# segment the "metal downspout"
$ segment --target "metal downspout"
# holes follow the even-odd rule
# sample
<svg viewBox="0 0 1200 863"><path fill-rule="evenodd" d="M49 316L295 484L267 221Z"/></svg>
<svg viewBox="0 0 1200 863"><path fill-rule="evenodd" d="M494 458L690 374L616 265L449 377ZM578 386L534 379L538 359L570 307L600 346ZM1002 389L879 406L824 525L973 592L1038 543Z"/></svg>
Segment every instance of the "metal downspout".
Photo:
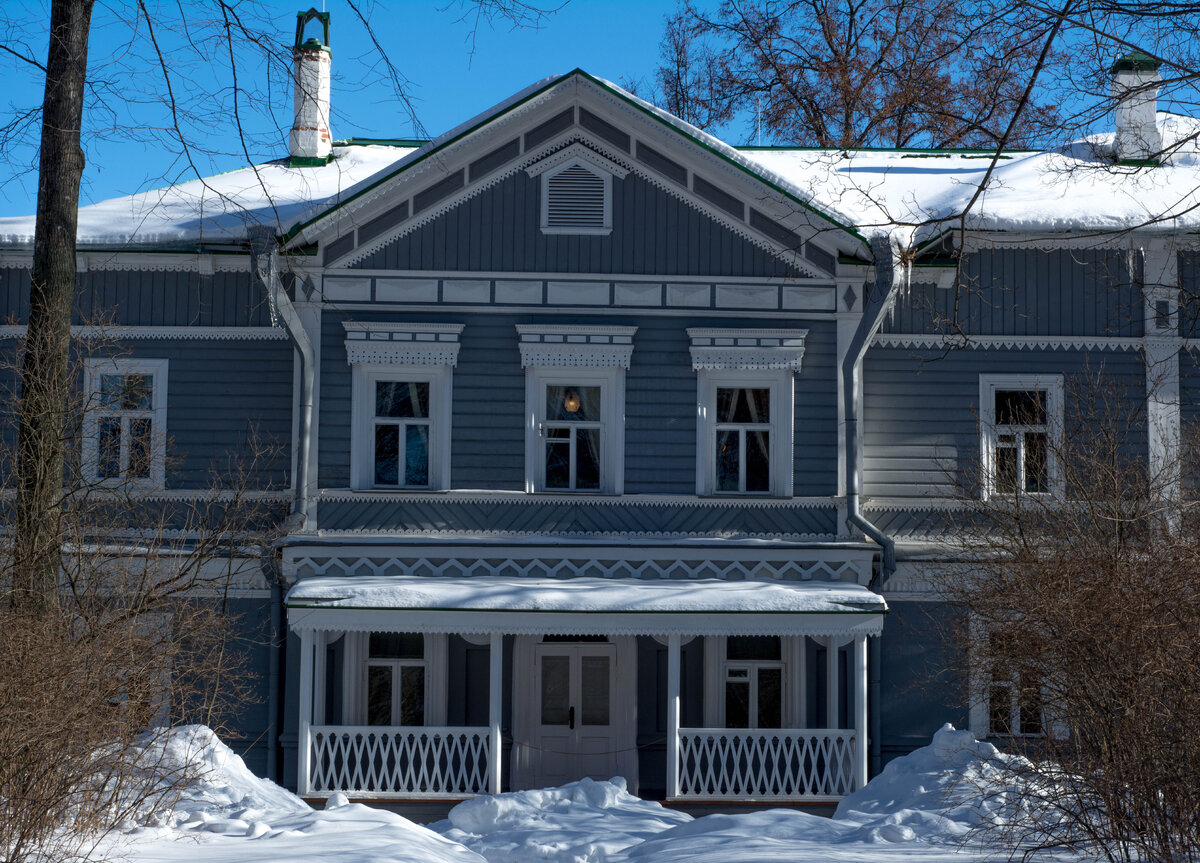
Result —
<svg viewBox="0 0 1200 863"><path fill-rule="evenodd" d="M899 253L886 237L874 237L871 243L875 264L876 277L874 287L864 298L864 313L843 360L843 400L846 411L845 437L846 451L846 493L847 521L881 546L883 558L879 577L873 577L869 586L875 588L884 584L896 568L894 541L862 514L860 503L860 486L862 453L859 444L859 424L862 407L862 363L871 340L878 330L907 277L907 269L902 265ZM868 731L870 743L870 774L877 775L881 768L880 680L882 653L879 637L870 640L868 692Z"/></svg>
<svg viewBox="0 0 1200 863"><path fill-rule="evenodd" d="M269 306L273 324L281 320L300 359L301 388L296 468L292 511L285 524L286 531L310 529L311 523L309 496L309 467L315 372L315 353L310 339L291 300L283 288L279 270L279 258L273 235L268 232L260 232L250 237L255 270L267 289ZM284 646L282 600L282 574L275 558L276 546L272 551L269 564L270 612L273 643L269 659L268 705L269 709L267 772L272 781L280 781L278 755L281 718L281 671Z"/></svg>

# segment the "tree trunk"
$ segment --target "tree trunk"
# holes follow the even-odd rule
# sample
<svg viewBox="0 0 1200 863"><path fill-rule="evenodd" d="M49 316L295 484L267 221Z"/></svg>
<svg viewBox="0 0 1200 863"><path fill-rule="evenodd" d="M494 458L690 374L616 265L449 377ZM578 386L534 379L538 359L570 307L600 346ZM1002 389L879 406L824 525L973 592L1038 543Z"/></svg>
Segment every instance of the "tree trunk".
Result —
<svg viewBox="0 0 1200 863"><path fill-rule="evenodd" d="M68 372L71 315L76 283L76 238L79 189L84 162L80 139L90 21L94 0L54 0L52 5L40 151L39 182L28 326L22 370L15 521L13 606L34 610L44 609L54 602L60 569L65 426L69 385Z"/></svg>

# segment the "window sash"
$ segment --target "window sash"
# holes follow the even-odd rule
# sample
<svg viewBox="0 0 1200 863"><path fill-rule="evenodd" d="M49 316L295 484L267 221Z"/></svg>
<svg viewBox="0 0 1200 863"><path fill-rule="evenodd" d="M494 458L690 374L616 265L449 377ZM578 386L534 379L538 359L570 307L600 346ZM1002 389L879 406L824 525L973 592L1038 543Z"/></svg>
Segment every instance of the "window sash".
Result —
<svg viewBox="0 0 1200 863"><path fill-rule="evenodd" d="M787 683L786 664L782 661L731 661L726 663L724 679L725 728L779 728L783 726L786 706L786 691ZM745 687L746 724L730 724L735 721L741 722L741 718L730 717L730 696L732 687ZM777 682L769 682L763 687L763 672L767 672L768 682L771 677L777 676Z"/></svg>
<svg viewBox="0 0 1200 863"><path fill-rule="evenodd" d="M160 433L158 426L159 376L154 370L132 369L128 371L101 371L94 374L91 385L91 396L98 404L91 409L92 430L89 445L94 447L94 462L91 469L96 479L103 481L135 480L142 482L153 480L156 469L161 469L158 440Z"/></svg>
<svg viewBox="0 0 1200 863"><path fill-rule="evenodd" d="M422 727L426 724L427 706L427 694L429 686L427 664L424 660L392 660L370 659L365 666L366 680L365 694L366 704L366 724L376 726Z"/></svg>

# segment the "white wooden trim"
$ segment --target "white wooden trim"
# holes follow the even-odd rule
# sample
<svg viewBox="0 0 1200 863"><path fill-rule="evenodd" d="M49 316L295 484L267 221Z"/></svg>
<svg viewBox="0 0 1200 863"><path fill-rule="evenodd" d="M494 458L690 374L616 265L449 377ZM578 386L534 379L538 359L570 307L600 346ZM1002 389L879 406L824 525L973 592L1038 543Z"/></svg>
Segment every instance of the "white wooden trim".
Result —
<svg viewBox="0 0 1200 863"><path fill-rule="evenodd" d="M669 800L678 797L679 791L680 671L681 642L679 634L671 634L668 639L667 722L667 735L666 748L667 758L666 795Z"/></svg>
<svg viewBox="0 0 1200 863"><path fill-rule="evenodd" d="M448 649L449 639L447 633L425 633L424 638L424 651L426 666L425 699L425 725L437 727L445 725L447 720L447 707L449 683L449 658Z"/></svg>
<svg viewBox="0 0 1200 863"><path fill-rule="evenodd" d="M280 341L289 338L285 329L274 327L253 327L154 326L120 325L107 326L85 325L71 326L71 338L83 340L170 340L174 339L189 340L259 340ZM0 325L0 339L20 339L25 337L27 330L26 325Z"/></svg>
<svg viewBox="0 0 1200 863"><path fill-rule="evenodd" d="M352 432L351 437L351 475L355 488L370 489L374 486L373 444L375 412L374 385L381 381L401 381L428 382L430 386L429 485L423 490L447 488L450 482L452 399L453 372L451 365L401 365L364 363L353 365L351 401Z"/></svg>
<svg viewBox="0 0 1200 863"><path fill-rule="evenodd" d="M867 636L859 635L854 638L853 659L854 713L854 786L856 790L863 788L868 782L868 701Z"/></svg>
<svg viewBox="0 0 1200 863"><path fill-rule="evenodd" d="M343 691L342 710L343 722L348 725L364 725L366 721L366 696L364 668L367 662L369 632L344 632L343 637L343 668L342 679Z"/></svg>
<svg viewBox="0 0 1200 863"><path fill-rule="evenodd" d="M686 331L691 341L691 352L693 370L745 371L750 370L783 370L800 372L808 329L750 329L688 328Z"/></svg>
<svg viewBox="0 0 1200 863"><path fill-rule="evenodd" d="M940 350L988 349L1032 350L1141 350L1144 340L1134 337L1072 336L969 335L881 333L875 336L871 342L872 346L891 348L932 348Z"/></svg>
<svg viewBox="0 0 1200 863"><path fill-rule="evenodd" d="M299 733L297 759L297 794L302 797L310 794L310 756L312 744L311 727L313 723L313 682L314 666L313 657L315 633L311 631L300 631L298 635L300 640L299 723Z"/></svg>
<svg viewBox="0 0 1200 863"><path fill-rule="evenodd" d="M353 366L360 364L392 364L411 367L432 366L456 367L460 344L459 339L465 325L457 324L416 323L412 324L370 323L347 321L342 323L346 333L345 346L349 363Z"/></svg>
<svg viewBox="0 0 1200 863"><path fill-rule="evenodd" d="M325 712L327 676L327 650L330 632L325 631L314 632L313 647L315 660L314 665L312 720L314 725L324 725L326 720Z"/></svg>
<svg viewBox="0 0 1200 863"><path fill-rule="evenodd" d="M841 724L840 709L840 649L841 639L835 635L831 635L826 638L826 697L827 707L826 728L839 728Z"/></svg>
<svg viewBox="0 0 1200 863"><path fill-rule="evenodd" d="M489 764L488 789L490 794L499 794L501 790L502 767L501 762L502 753L501 730L502 712L503 652L503 636L498 632L492 632L489 637Z"/></svg>
<svg viewBox="0 0 1200 863"><path fill-rule="evenodd" d="M162 489L165 485L165 475L167 436L167 402L169 361L165 359L150 359L119 357L108 358L85 358L84 373L84 389L86 396L86 409L83 421L82 461L85 475L92 482L102 485L129 487L137 490ZM150 477L142 479L132 479L121 477L102 479L98 478L99 444L99 414L108 413L99 402L100 378L106 374L128 375L135 374L148 374L152 376L151 431ZM124 470L126 463L123 457L120 469ZM127 446L123 441L122 450Z"/></svg>

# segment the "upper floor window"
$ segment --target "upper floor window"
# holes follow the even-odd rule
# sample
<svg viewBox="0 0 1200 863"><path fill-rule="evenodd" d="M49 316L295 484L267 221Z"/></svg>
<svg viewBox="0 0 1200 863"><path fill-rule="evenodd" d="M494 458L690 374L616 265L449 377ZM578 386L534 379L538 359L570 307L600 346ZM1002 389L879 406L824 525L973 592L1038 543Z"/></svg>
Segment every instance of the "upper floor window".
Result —
<svg viewBox="0 0 1200 863"><path fill-rule="evenodd" d="M1040 494L1053 492L1060 482L1055 445L1062 427L1063 385L1061 376L983 375L980 380L983 479L985 495Z"/></svg>
<svg viewBox="0 0 1200 863"><path fill-rule="evenodd" d="M347 321L347 358L353 369L351 461L352 486L361 489L441 489L449 486L452 388L452 372L457 360L461 325L421 324L364 324Z"/></svg>
<svg viewBox="0 0 1200 863"><path fill-rule="evenodd" d="M597 327L518 325L522 363L526 370L526 400L528 416L526 455L526 490L533 492L575 491L620 494L623 489L624 438L624 376L632 352L634 327Z"/></svg>
<svg viewBox="0 0 1200 863"><path fill-rule="evenodd" d="M85 386L88 397L83 439L83 456L85 476L91 481L112 484L126 482L161 488L165 483L166 396L168 361L119 358L88 360L85 367Z"/></svg>
<svg viewBox="0 0 1200 863"><path fill-rule="evenodd" d="M535 162L526 169L529 175L541 178L540 203L540 224L543 233L584 234L610 234L612 229L613 179L626 177L626 169L581 143L573 143Z"/></svg>
<svg viewBox="0 0 1200 863"><path fill-rule="evenodd" d="M760 494L787 497L793 494L792 464L794 400L794 374L800 369L806 330L737 330L689 328L693 366L698 375L697 416L697 494Z"/></svg>

